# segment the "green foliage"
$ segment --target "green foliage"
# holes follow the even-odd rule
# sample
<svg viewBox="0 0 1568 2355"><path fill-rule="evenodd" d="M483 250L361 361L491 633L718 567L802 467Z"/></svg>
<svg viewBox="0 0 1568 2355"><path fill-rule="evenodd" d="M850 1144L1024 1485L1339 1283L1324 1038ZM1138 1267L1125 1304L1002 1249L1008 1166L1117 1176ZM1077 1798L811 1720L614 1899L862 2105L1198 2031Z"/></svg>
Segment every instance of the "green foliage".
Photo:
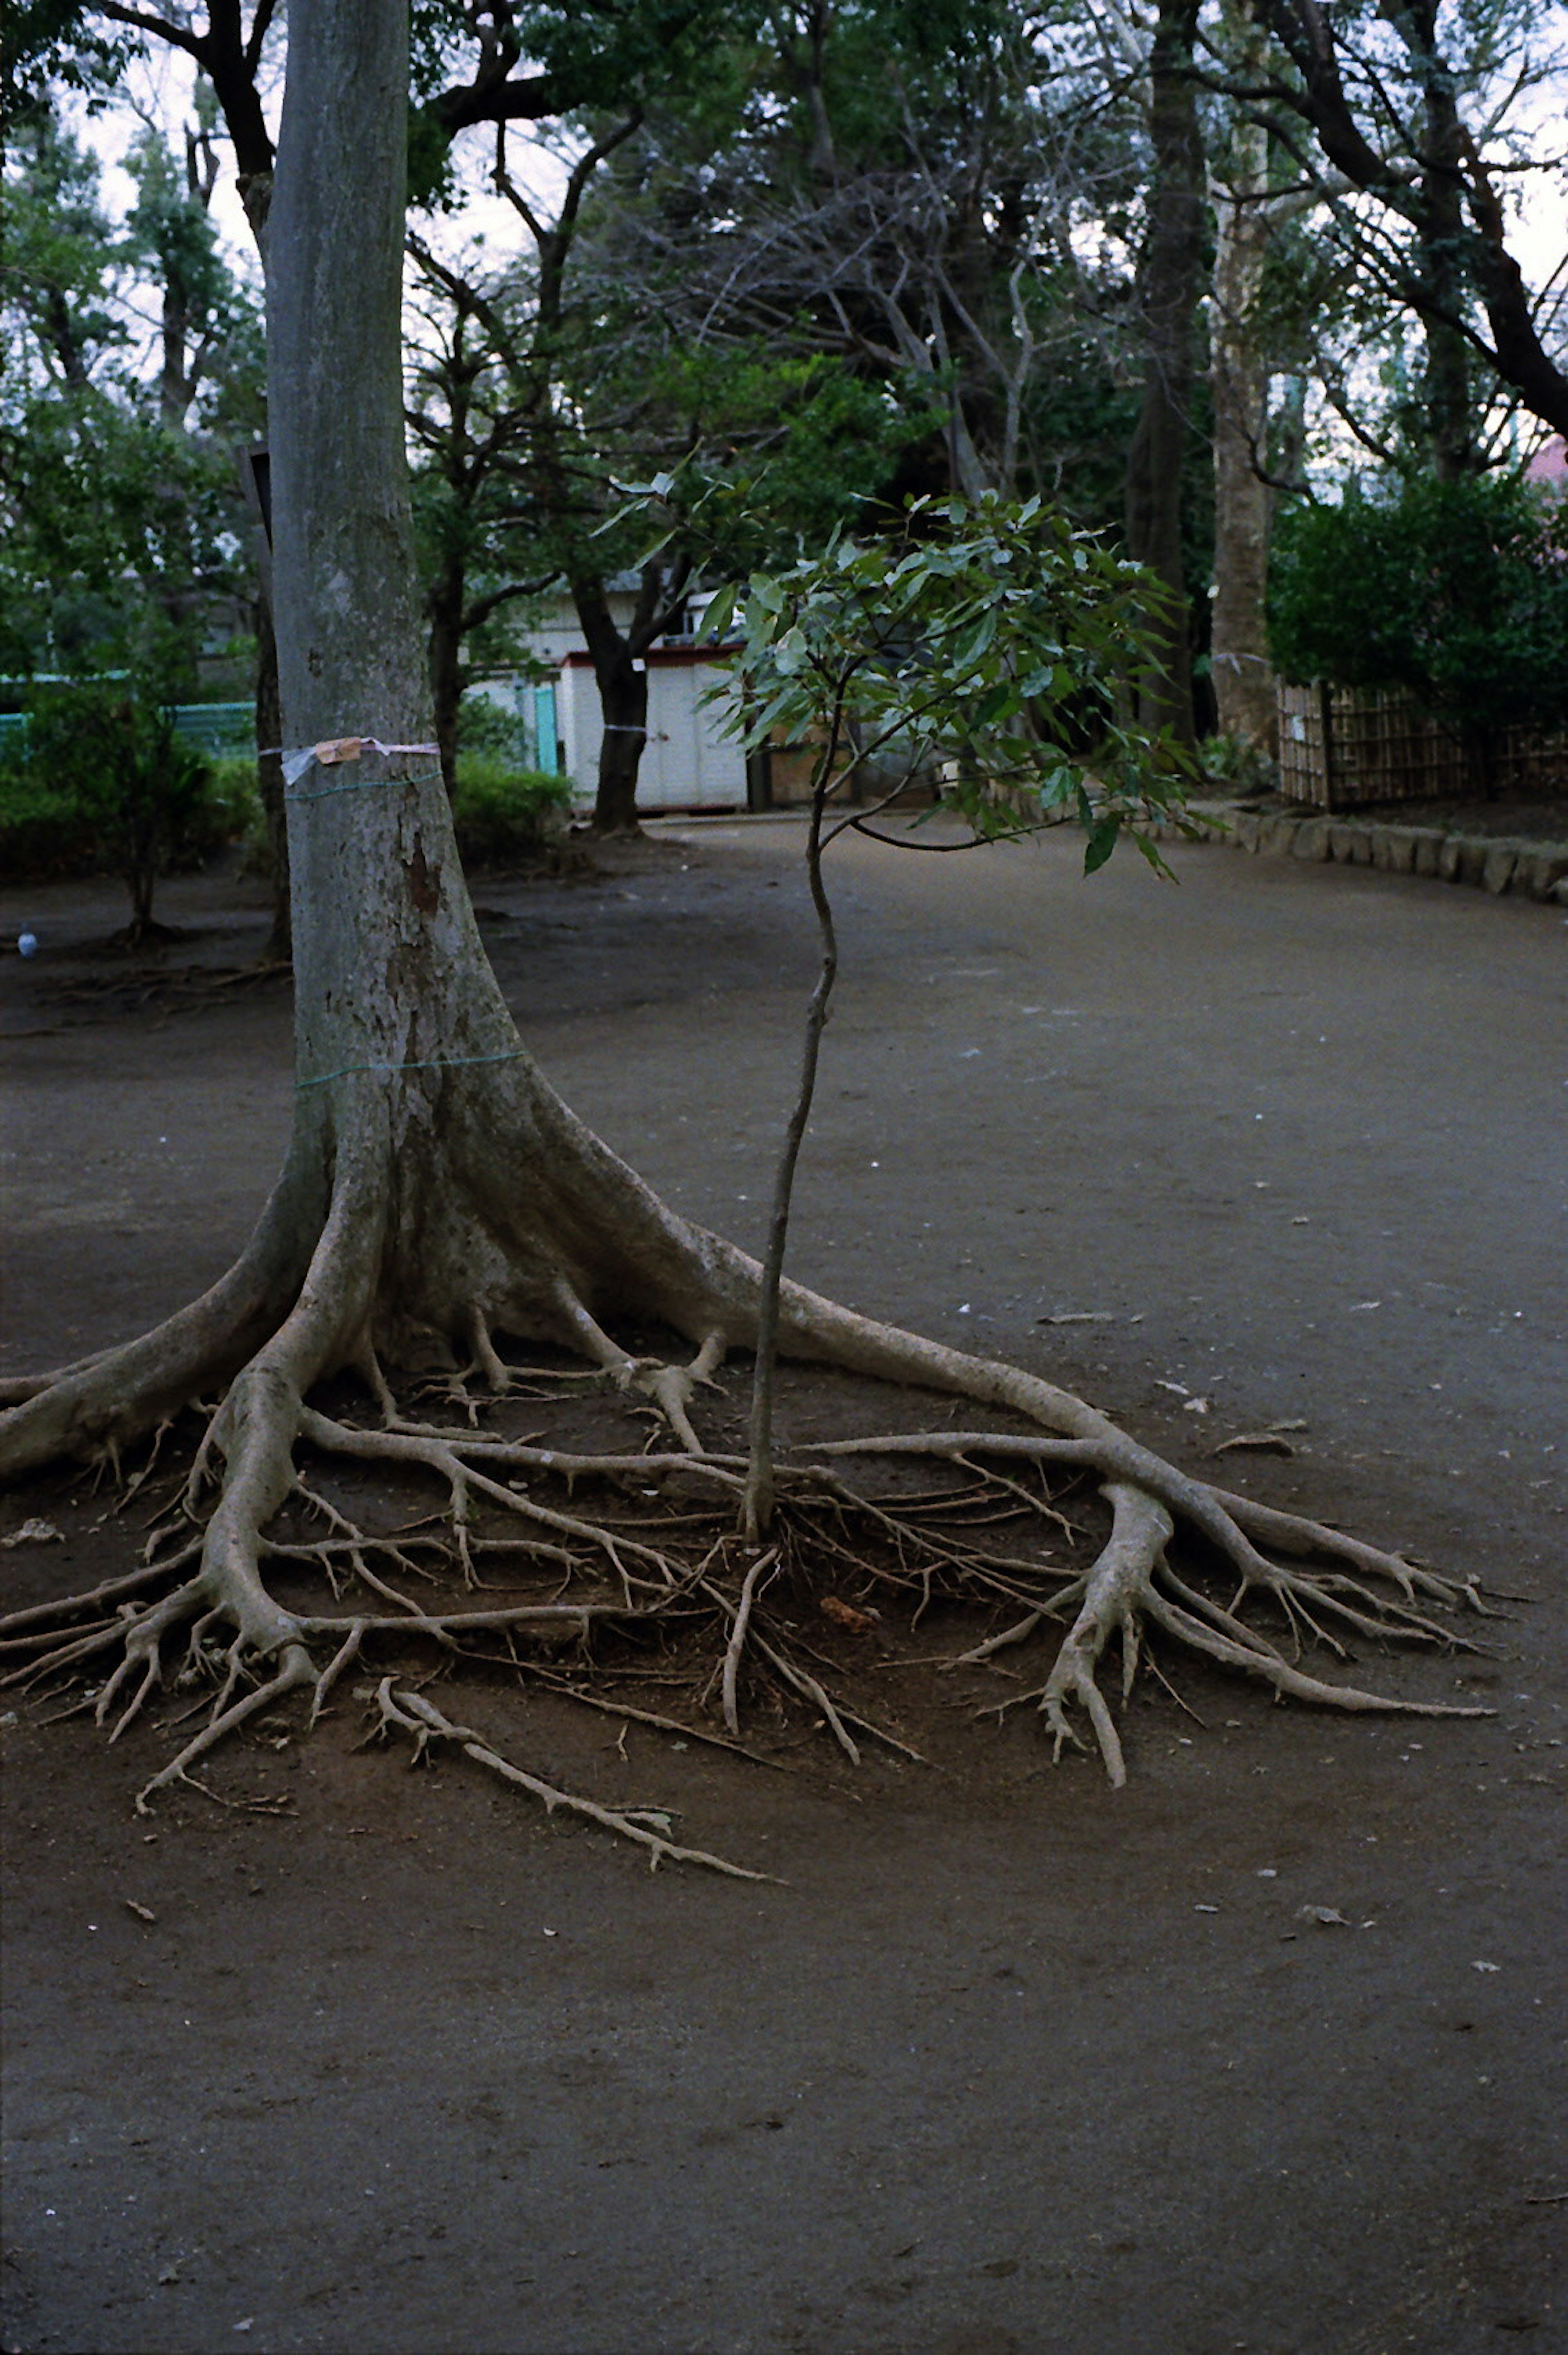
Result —
<svg viewBox="0 0 1568 2355"><path fill-rule="evenodd" d="M144 660L153 638L182 649L184 694L195 688L194 658L207 623L239 587L249 545L230 439L252 436L261 415L261 341L256 305L222 264L203 205L151 133L138 143L129 165L140 194L123 236L101 208L99 162L40 106L18 125L4 155L5 266L0 274L0 670L10 676L123 667ZM152 308L161 318L155 376L144 372L144 315Z"/></svg>
<svg viewBox="0 0 1568 2355"><path fill-rule="evenodd" d="M1278 765L1252 741L1235 735L1215 735L1206 738L1199 747L1199 764L1205 782L1225 786L1229 791L1245 795L1276 791L1279 783Z"/></svg>
<svg viewBox="0 0 1568 2355"><path fill-rule="evenodd" d="M459 850L467 868L530 865L548 856L560 832L570 806L571 786L568 778L515 767L497 755L475 751L459 753L453 811Z"/></svg>
<svg viewBox="0 0 1568 2355"><path fill-rule="evenodd" d="M1157 868L1149 826L1179 806L1186 767L1176 746L1125 721L1129 692L1154 662L1147 614L1157 590L1142 570L1116 559L1037 498L1014 506L987 492L978 501L913 499L896 536L866 543L837 537L824 554L753 581L733 599L741 646L733 666L731 725L750 750L774 736L816 743L816 794L841 793L850 763L874 769L884 797L915 775L940 777L941 800L987 836L1013 835L1069 814L1085 829L1085 871L1103 865L1125 830Z"/></svg>
<svg viewBox="0 0 1568 2355"><path fill-rule="evenodd" d="M1408 480L1392 498L1349 496L1339 506L1296 506L1279 519L1271 581L1270 630L1275 660L1285 677L1352 687L1404 688L1433 715L1479 730L1568 718L1568 538L1563 510L1517 478L1469 477L1454 481Z"/></svg>
<svg viewBox="0 0 1568 2355"><path fill-rule="evenodd" d="M7 128L63 88L96 93L108 87L123 68L128 46L123 34L84 22L83 0L7 0L0 16L0 127Z"/></svg>
<svg viewBox="0 0 1568 2355"><path fill-rule="evenodd" d="M517 773L527 769L533 744L526 715L481 692L466 694L459 708L456 725L456 743L459 755L467 753L487 758L492 765Z"/></svg>
<svg viewBox="0 0 1568 2355"><path fill-rule="evenodd" d="M787 355L757 341L675 351L644 373L645 399L666 418L668 446L699 453L667 479L666 518L678 548L682 512L690 502L699 547L731 573L786 563L797 555L821 549L835 532L869 524L894 480L901 452L930 436L941 421L928 384L904 372L880 383L859 375L839 357Z"/></svg>
<svg viewBox="0 0 1568 2355"><path fill-rule="evenodd" d="M36 773L24 743L14 739L0 760L0 870L16 882L48 881L92 871L101 864L93 820L72 792Z"/></svg>
<svg viewBox="0 0 1568 2355"><path fill-rule="evenodd" d="M155 880L176 866L199 864L225 839L226 812L213 794L211 764L176 734L169 708L116 680L41 691L31 706L26 755L9 770L4 823L16 826L19 849L48 864L50 830L56 830L56 855L101 866L124 880L132 897L133 931L150 926Z"/></svg>

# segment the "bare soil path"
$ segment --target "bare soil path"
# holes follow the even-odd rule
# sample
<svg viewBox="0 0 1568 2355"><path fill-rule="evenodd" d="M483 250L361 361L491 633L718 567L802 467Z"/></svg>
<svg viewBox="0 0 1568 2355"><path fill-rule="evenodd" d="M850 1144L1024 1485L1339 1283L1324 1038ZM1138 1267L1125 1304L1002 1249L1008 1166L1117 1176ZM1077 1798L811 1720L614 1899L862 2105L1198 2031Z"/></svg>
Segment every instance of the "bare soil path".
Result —
<svg viewBox="0 0 1568 2355"><path fill-rule="evenodd" d="M1195 1468L1221 1439L1285 1423L1295 1455L1230 1455L1234 1485L1399 1542L1520 1596L1486 1657L1378 1670L1495 1703L1495 1720L1429 1726L1320 1718L1184 1666L1177 1701L1146 1686L1126 1720L1132 1785L1115 1796L1088 1760L1051 1769L1031 1725L949 1737L937 1770L880 1762L853 1784L809 1746L787 1776L713 1758L539 1696L505 1706L544 1772L681 1811L681 1835L786 1875L786 1891L660 1873L583 1828L535 1819L450 1763L421 1777L354 1742L354 1710L305 1748L244 1750L214 1786L288 1794L288 1817L171 1799L147 1827L128 1807L151 1757L5 1697L6 2349L306 2350L371 2355L1396 2355L1568 2348L1568 2080L1563 2047L1568 1548L1568 933L1560 914L1377 874L1182 850L1176 890L1124 859L1086 887L1065 837L950 860L846 847L837 872L846 970L801 1180L794 1272L860 1306L1064 1378ZM261 1199L288 1125L288 1009L281 985L190 984L257 954L264 923L239 886L176 884L164 912L199 930L133 990L88 945L121 919L113 896L77 887L0 900L0 934L30 921L45 952L0 965L10 1228L1 1369L128 1336L223 1268ZM756 1242L812 960L790 824L689 826L593 885L484 882L476 894L507 994L567 1098L683 1209ZM72 1543L0 1555L16 1602L54 1590L122 1534L76 1513ZM62 1496L45 1483L0 1505L0 1536Z"/></svg>

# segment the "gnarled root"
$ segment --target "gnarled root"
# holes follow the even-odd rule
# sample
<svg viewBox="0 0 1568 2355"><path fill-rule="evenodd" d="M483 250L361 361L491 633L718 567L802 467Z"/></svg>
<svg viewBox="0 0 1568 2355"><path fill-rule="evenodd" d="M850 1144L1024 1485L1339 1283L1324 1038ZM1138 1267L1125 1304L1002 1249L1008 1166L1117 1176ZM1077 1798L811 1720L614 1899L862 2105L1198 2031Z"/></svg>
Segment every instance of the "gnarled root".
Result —
<svg viewBox="0 0 1568 2355"><path fill-rule="evenodd" d="M1040 1699L1059 1758L1064 1742L1080 1742L1065 1714L1065 1703L1073 1699L1087 1711L1112 1786L1121 1788L1127 1779L1122 1744L1095 1676L1099 1659L1113 1633L1120 1638L1124 1704L1131 1696L1138 1663L1141 1615L1147 1607L1154 1572L1175 1527L1165 1508L1139 1489L1111 1482L1104 1491L1114 1511L1112 1534L1088 1577L1081 1610L1061 1646Z"/></svg>
<svg viewBox="0 0 1568 2355"><path fill-rule="evenodd" d="M302 1694L314 1724L347 1668L388 1638L531 1670L517 1645L586 1645L598 1628L660 1643L698 1616L719 1636L711 1679L732 1747L749 1688L806 1701L848 1759L859 1760L859 1734L915 1757L897 1735L850 1709L809 1667L773 1596L849 1568L860 1583L908 1594L917 1620L936 1596L1009 1606L1013 1618L955 1662L971 1666L1066 1626L1037 1700L1059 1755L1082 1710L1113 1785L1126 1779L1123 1742L1100 1681L1106 1647L1119 1642L1125 1705L1147 1632L1320 1707L1472 1716L1485 1711L1374 1693L1309 1675L1297 1663L1308 1643L1345 1657L1357 1643L1456 1646L1451 1611L1483 1607L1476 1586L1211 1485L1155 1455L1084 1402L1035 1375L901 1332L786 1283L780 1300L784 1353L1003 1411L1033 1429L944 1428L786 1450L774 1471L778 1514L766 1554L736 1535L747 1462L703 1442L703 1400L729 1352L756 1339L761 1270L744 1253L671 1214L520 1062L504 1064L503 1111L442 1075L440 1161L411 1215L383 1092L367 1081L357 1114L333 1135L330 1187L314 1187L302 1146L232 1275L154 1335L13 1392L0 1424L0 1469L22 1470L65 1452L114 1457L216 1381L229 1381L173 1515L153 1537L143 1570L0 1623L11 1681L58 1683L110 1667L95 1708L117 1741L165 1683L218 1682L205 1722L144 1786L143 1806L224 1739ZM495 1427L493 1401L539 1394L501 1355L496 1333L570 1349L667 1431L668 1444L572 1454ZM488 1771L673 1859L714 1863L650 1830L642 1815L559 1793L413 1692L383 1678L377 1700L382 1731L451 1742ZM369 1534L302 1476L300 1450L317 1460L432 1478L446 1498L440 1531ZM1096 1484L1112 1508L1110 1535L1089 1567L1057 1566L1049 1553L1076 1529L1043 1486L1053 1474ZM496 1561L556 1592L450 1609L406 1591L447 1561L471 1591ZM879 1501L848 1484L853 1460L927 1458L950 1485L925 1500ZM465 1428L405 1414L383 1369L415 1360L443 1367ZM686 1336L696 1354L680 1366L635 1355L601 1321L624 1314ZM377 1419L368 1427L319 1403L322 1384L347 1373L365 1382ZM269 1581L283 1569L322 1577L336 1608L285 1608ZM641 1518L575 1499L582 1483L653 1497ZM1210 1593L1177 1550L1190 1541L1232 1578L1229 1600ZM296 1540L272 1533L290 1505L325 1522L325 1536ZM1025 1548L990 1549L987 1529L1021 1519ZM863 1609L839 1603L846 1625L872 1624Z"/></svg>
<svg viewBox="0 0 1568 2355"><path fill-rule="evenodd" d="M709 1852L683 1847L668 1838L656 1826L670 1821L665 1810L611 1808L551 1785L508 1762L482 1735L446 1718L421 1692L393 1689L393 1679L383 1678L375 1695L379 1719L376 1733L381 1739L397 1731L410 1735L414 1742L414 1764L422 1759L433 1739L459 1743L464 1754L512 1785L524 1789L541 1801L548 1814L559 1807L592 1821L647 1850L651 1870L666 1859L701 1866L727 1876L750 1881L774 1881L776 1877L749 1870Z"/></svg>

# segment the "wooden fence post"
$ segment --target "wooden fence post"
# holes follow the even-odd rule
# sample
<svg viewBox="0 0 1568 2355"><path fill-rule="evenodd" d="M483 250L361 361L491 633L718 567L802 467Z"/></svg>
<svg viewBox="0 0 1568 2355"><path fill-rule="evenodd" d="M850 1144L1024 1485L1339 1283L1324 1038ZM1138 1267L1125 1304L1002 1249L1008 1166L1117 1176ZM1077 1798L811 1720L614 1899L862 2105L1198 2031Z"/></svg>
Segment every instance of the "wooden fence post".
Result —
<svg viewBox="0 0 1568 2355"><path fill-rule="evenodd" d="M1334 730L1331 687L1326 682L1319 682L1318 688L1320 725L1323 754L1323 806L1326 813L1332 814L1335 806L1334 746Z"/></svg>

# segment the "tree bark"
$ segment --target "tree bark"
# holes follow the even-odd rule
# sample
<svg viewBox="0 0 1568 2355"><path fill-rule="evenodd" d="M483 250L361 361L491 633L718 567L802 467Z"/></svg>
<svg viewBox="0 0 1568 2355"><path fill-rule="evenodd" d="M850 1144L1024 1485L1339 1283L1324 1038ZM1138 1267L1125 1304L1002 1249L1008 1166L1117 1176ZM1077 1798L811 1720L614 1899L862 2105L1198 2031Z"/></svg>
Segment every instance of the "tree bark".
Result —
<svg viewBox="0 0 1568 2355"><path fill-rule="evenodd" d="M1194 740L1189 613L1181 546L1182 494L1190 436L1195 314L1200 293L1203 233L1203 158L1192 69L1198 0L1162 0L1149 59L1150 131L1154 159L1148 227L1139 270L1145 318L1145 369L1142 402L1126 467L1126 531L1129 554L1154 572L1168 592L1156 621L1161 673L1137 692L1136 718L1147 724L1166 727L1183 743Z"/></svg>
<svg viewBox="0 0 1568 2355"><path fill-rule="evenodd" d="M1231 168L1213 190L1216 234L1211 329L1211 378L1213 405L1214 593L1211 609L1211 667L1220 732L1268 757L1276 751L1275 687L1267 645L1265 610L1271 494L1261 471L1267 428L1269 376L1267 359L1258 342L1253 310L1261 288L1268 240L1266 133L1261 125L1238 119L1232 126ZM1243 69L1249 80L1261 74L1265 46L1253 0L1243 0L1241 34Z"/></svg>
<svg viewBox="0 0 1568 2355"><path fill-rule="evenodd" d="M635 832L638 827L637 783L646 736L648 687L646 668L624 650L603 664L594 663L603 726L600 754L593 825L594 832L608 835Z"/></svg>
<svg viewBox="0 0 1568 2355"><path fill-rule="evenodd" d="M429 666L434 731L443 782L449 796L455 791L458 719L464 686L463 657L465 587L465 568L458 559L445 560L427 598Z"/></svg>
<svg viewBox="0 0 1568 2355"><path fill-rule="evenodd" d="M603 581L582 573L571 579L571 594L594 669L603 722L592 826L596 834L610 835L637 832L636 786L642 755L647 738L648 684L645 659L649 647L670 624L681 602L690 570L688 559L677 557L667 574L656 559L644 566L637 602L629 627L623 633L613 615Z"/></svg>
<svg viewBox="0 0 1568 2355"><path fill-rule="evenodd" d="M255 722L259 791L265 820L272 903L272 925L264 956L268 963L288 964L292 958L292 911L284 779L282 754L282 719L276 645L269 586L270 564L264 568L262 586L255 605L257 649L256 654Z"/></svg>
<svg viewBox="0 0 1568 2355"><path fill-rule="evenodd" d="M431 746L433 722L415 578L403 436L400 334L407 24L384 0L299 0L291 13L289 70L270 225L269 359L279 677L285 748L358 736L400 746ZM304 1129L333 1133L342 1096L322 1075L361 1064L396 1065L510 1050L516 1038L481 948L457 862L449 804L432 751L376 755L336 766L290 760L289 846L295 901L296 1035ZM357 170L346 175L337 154L345 124L353 124Z"/></svg>
<svg viewBox="0 0 1568 2355"><path fill-rule="evenodd" d="M1435 0L1414 0L1399 12L1399 24L1423 86L1422 165L1417 208L1422 314L1425 321L1425 349L1422 388L1423 421L1437 479L1452 481L1474 473L1479 463L1473 432L1470 347L1460 324L1467 300L1461 126L1452 79L1438 53Z"/></svg>

